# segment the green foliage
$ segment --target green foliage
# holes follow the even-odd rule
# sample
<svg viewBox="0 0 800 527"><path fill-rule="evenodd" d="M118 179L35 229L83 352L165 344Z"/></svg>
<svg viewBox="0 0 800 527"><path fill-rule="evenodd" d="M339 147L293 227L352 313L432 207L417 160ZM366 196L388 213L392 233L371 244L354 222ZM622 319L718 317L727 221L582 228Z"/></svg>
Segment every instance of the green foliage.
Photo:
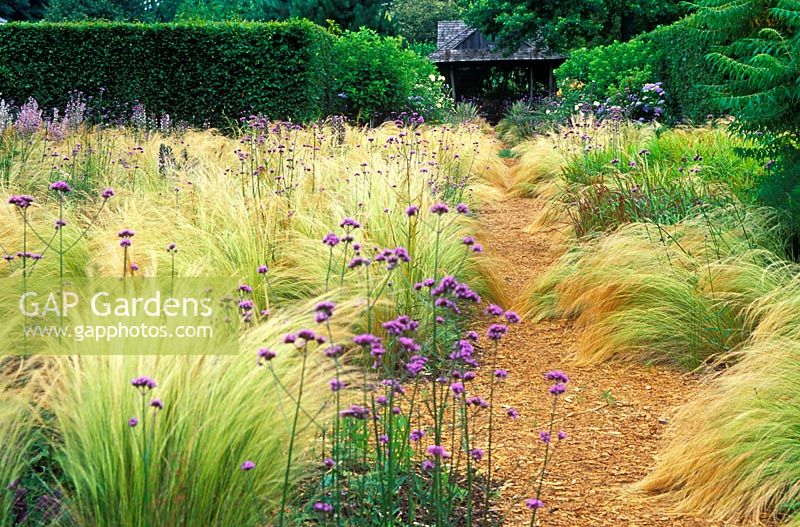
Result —
<svg viewBox="0 0 800 527"><path fill-rule="evenodd" d="M285 23L204 23L149 25L120 23L34 24L6 24L0 28L0 90L4 98L22 101L33 95L43 107L63 107L71 89L93 94L104 87L104 103L109 107L138 100L152 113L168 112L173 120L201 124L209 118L216 126L251 112L268 114L271 118L313 119L322 113L328 92L326 82L333 37L309 22L294 21ZM66 60L52 60L55 53Z"/></svg>
<svg viewBox="0 0 800 527"><path fill-rule="evenodd" d="M329 20L342 29L356 31L364 27L383 33L390 33L393 27L387 16L387 3L383 0L264 0L261 5L263 17L267 19L305 18L321 25L327 25Z"/></svg>
<svg viewBox="0 0 800 527"><path fill-rule="evenodd" d="M463 11L455 0L394 0L390 5L388 13L389 17L396 27L399 34L411 42L435 42L437 37L437 21L460 19Z"/></svg>
<svg viewBox="0 0 800 527"><path fill-rule="evenodd" d="M800 4L797 0L701 0L691 22L696 31L711 35L715 44L707 59L718 75L711 89L718 105L736 117L737 126L742 130L759 138L763 149L778 162L759 190L759 194L767 203L781 208L788 212L796 232L800 226L800 170L797 163L800 156L797 139L800 129L800 100L798 96L797 81L800 75Z"/></svg>
<svg viewBox="0 0 800 527"><path fill-rule="evenodd" d="M33 21L43 19L45 11L46 0L4 0L0 5L0 17L10 21Z"/></svg>
<svg viewBox="0 0 800 527"><path fill-rule="evenodd" d="M434 65L425 57L403 47L399 38L382 37L372 30L365 29L357 32L345 32L337 40L333 47L333 53L336 58L334 66L334 91L337 95L341 111L359 120L370 120L376 116L386 116L391 112L407 110L417 111L430 118L440 117L448 110L442 82Z"/></svg>
<svg viewBox="0 0 800 527"><path fill-rule="evenodd" d="M530 137L535 133L538 122L534 108L527 101L517 101L511 105L501 121L496 125L496 131L499 137L510 144L514 145Z"/></svg>
<svg viewBox="0 0 800 527"><path fill-rule="evenodd" d="M547 1L529 0L522 2L511 0L476 0L468 5L467 20L486 33L497 37L509 47L514 47L522 41L536 37L542 38L546 44L560 51L611 43L616 40L627 40L638 34L652 29L658 25L671 22L681 14L680 2L673 0L592 0L577 2L566 0Z"/></svg>
<svg viewBox="0 0 800 527"><path fill-rule="evenodd" d="M625 88L639 87L646 83L650 83L661 80L655 77L654 44L638 38L627 42L615 42L606 46L599 46L592 48L583 48L573 51L567 61L554 71L557 81L562 82L576 80L590 86L596 98L604 98Z"/></svg>
<svg viewBox="0 0 800 527"><path fill-rule="evenodd" d="M663 82L670 95L670 108L674 117L695 122L705 120L708 114L719 115L723 113L711 96L709 85L719 81L719 75L710 69L706 58L714 39L711 33L700 31L693 27L692 16L669 26L662 27L639 38L644 41L651 44L653 48L653 68L654 78Z"/></svg>

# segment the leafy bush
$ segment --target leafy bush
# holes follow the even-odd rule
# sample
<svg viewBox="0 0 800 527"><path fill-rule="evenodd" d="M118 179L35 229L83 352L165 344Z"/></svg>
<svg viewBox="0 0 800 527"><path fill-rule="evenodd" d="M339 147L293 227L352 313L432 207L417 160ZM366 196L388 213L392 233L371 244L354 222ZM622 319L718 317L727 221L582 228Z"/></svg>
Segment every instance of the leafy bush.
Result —
<svg viewBox="0 0 800 527"><path fill-rule="evenodd" d="M275 118L305 120L318 117L323 111L328 91L329 51L333 38L321 28L308 22L293 21L284 23L191 23L183 24L71 23L7 24L0 27L0 92L5 100L14 99L20 103L34 96L44 108L63 107L72 89L94 94L101 90L103 103L107 108L137 100L151 111L169 113L173 119L202 124L209 118L216 125L252 112L263 113Z"/></svg>
<svg viewBox="0 0 800 527"><path fill-rule="evenodd" d="M660 80L655 77L654 50L654 43L638 39L625 42L615 42L606 46L599 46L592 48L583 48L573 51L567 61L554 71L555 78L561 83L578 80L587 86L595 97L601 99L615 94L627 88L633 88Z"/></svg>
<svg viewBox="0 0 800 527"><path fill-rule="evenodd" d="M445 116L449 104L444 91L443 81L435 67L427 58L403 47L400 38L382 37L372 30L363 29L356 32L345 32L338 38L333 47L334 63L334 89L342 112L360 121L387 116L392 112L411 110L432 118Z"/></svg>

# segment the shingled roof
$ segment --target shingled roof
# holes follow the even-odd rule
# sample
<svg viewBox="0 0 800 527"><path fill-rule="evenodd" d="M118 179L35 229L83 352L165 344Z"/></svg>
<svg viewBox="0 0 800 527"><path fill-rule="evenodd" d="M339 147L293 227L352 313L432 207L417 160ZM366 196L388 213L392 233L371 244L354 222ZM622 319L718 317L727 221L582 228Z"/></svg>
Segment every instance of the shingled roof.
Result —
<svg viewBox="0 0 800 527"><path fill-rule="evenodd" d="M470 27L460 20L438 21L437 50L428 57L436 63L496 61L524 61L564 59L564 56L553 52L541 45L537 45L534 41L526 41L514 52L509 54L498 49L495 43L486 37L475 28Z"/></svg>

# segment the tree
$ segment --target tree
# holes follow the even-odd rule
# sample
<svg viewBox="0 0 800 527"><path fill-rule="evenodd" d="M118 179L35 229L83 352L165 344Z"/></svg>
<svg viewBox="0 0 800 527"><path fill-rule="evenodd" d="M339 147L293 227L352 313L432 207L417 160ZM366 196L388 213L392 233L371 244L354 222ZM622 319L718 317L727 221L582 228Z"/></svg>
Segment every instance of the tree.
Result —
<svg viewBox="0 0 800 527"><path fill-rule="evenodd" d="M720 75L722 81L713 86L712 91L720 108L736 117L735 126L759 141L761 155L770 156L768 175L760 183L759 196L768 204L785 210L796 236L800 235L800 94L797 83L800 78L800 0L701 0L691 20L695 30L707 33L715 44L706 59Z"/></svg>
<svg viewBox="0 0 800 527"><path fill-rule="evenodd" d="M46 5L46 0L6 0L0 4L0 17L10 21L30 21L41 20L44 16Z"/></svg>
<svg viewBox="0 0 800 527"><path fill-rule="evenodd" d="M392 32L392 25L387 16L387 7L386 0L265 0L261 8L263 17L267 19L283 19L293 17L306 18L321 25L327 25L328 21L333 21L342 29L355 31L363 27L369 28L384 34Z"/></svg>
<svg viewBox="0 0 800 527"><path fill-rule="evenodd" d="M69 21L93 19L100 19L122 21L165 22L173 19L177 8L177 0L51 0L45 12L47 20L62 21Z"/></svg>
<svg viewBox="0 0 800 527"><path fill-rule="evenodd" d="M443 20L461 19L463 11L455 0L394 0L389 7L388 16L396 26L398 34L402 36L412 43L435 42L437 35L437 22Z"/></svg>
<svg viewBox="0 0 800 527"><path fill-rule="evenodd" d="M467 21L485 33L495 37L507 48L514 48L523 41L529 39L540 39L554 50L565 51L577 48L611 43L616 40L625 41L660 24L669 23L677 19L681 13L680 0L522 0L464 0L466 4Z"/></svg>

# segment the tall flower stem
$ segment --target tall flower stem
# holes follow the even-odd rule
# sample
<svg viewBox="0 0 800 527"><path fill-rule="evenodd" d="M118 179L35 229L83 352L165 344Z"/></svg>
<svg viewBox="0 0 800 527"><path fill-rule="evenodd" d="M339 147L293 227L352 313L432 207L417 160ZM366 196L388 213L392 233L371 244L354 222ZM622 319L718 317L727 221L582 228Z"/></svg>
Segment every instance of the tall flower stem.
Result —
<svg viewBox="0 0 800 527"><path fill-rule="evenodd" d="M303 394L304 385L307 360L307 345L303 346L303 355L301 371L301 375L296 406L291 432L287 458L286 470L285 471L280 509L279 514L279 526L283 527L284 523L286 503L288 498L289 478L290 478L293 452L298 421L301 408L301 402Z"/></svg>
<svg viewBox="0 0 800 527"><path fill-rule="evenodd" d="M545 476L550 459L551 447L551 440L545 441L545 453L541 471L540 471L535 498L540 501ZM553 398L553 403L551 409L550 419L548 431L548 437L551 438L554 427L556 413L559 396L556 393ZM538 509L533 507L530 525L530 527L534 527Z"/></svg>

